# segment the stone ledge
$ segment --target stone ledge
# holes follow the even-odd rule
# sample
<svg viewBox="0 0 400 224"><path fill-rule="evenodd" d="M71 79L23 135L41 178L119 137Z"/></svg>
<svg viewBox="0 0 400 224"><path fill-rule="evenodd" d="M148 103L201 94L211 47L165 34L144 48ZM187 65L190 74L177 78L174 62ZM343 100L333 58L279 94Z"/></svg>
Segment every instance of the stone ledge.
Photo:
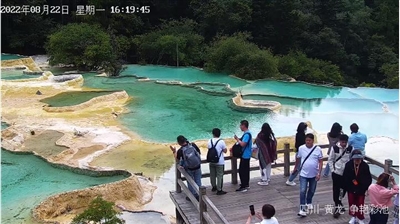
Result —
<svg viewBox="0 0 400 224"><path fill-rule="evenodd" d="M90 100L80 104L71 106L57 107L44 106L43 109L47 112L58 112L56 113L63 112L71 112L84 109L89 107L95 104L108 101L113 101L123 99L127 100L129 99L129 95L124 91L119 91L121 92L116 92L106 95L95 97L91 99Z"/></svg>
<svg viewBox="0 0 400 224"><path fill-rule="evenodd" d="M261 112L276 111L280 109L281 108L281 104L279 102L275 101L252 100L243 100L242 96L239 93L230 101L229 106L233 109L246 112Z"/></svg>

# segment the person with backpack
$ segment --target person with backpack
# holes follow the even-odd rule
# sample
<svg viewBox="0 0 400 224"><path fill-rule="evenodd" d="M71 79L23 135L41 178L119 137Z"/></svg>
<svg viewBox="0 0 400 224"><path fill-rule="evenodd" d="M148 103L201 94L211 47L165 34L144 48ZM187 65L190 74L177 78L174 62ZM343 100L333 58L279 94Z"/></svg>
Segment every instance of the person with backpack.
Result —
<svg viewBox="0 0 400 224"><path fill-rule="evenodd" d="M237 141L233 147L231 149L232 155L237 158L240 158L239 171L239 175L241 182L240 187L235 191L240 192L247 192L249 188L250 174L250 160L252 153L252 136L248 128L249 124L247 120L242 120L240 123L240 128L244 133L241 138L238 138L235 134L233 138Z"/></svg>
<svg viewBox="0 0 400 224"><path fill-rule="evenodd" d="M261 174L261 181L257 184L263 186L268 185L270 180L271 174L271 166L273 162L277 159L277 141L271 128L268 123L263 123L261 130L257 137L255 141L258 148L258 157L260 166Z"/></svg>
<svg viewBox="0 0 400 224"><path fill-rule="evenodd" d="M333 194L333 200L335 204L335 209L333 214L334 218L338 218L343 211L344 213L344 208L341 200L344 196L346 194L346 190L344 190L343 182L344 182L343 178L343 174L346 163L350 160L351 153L354 147L348 145L348 136L343 134L338 137L339 142L331 147L329 156L328 161L328 165L332 171L332 180L333 186L332 184Z"/></svg>
<svg viewBox="0 0 400 224"><path fill-rule="evenodd" d="M307 216L307 210L313 210L312 200L316 190L317 183L320 179L323 163L323 157L321 148L317 145L314 145L314 135L310 133L306 135L306 141L305 145L300 146L297 155L297 159L296 163L301 164L299 168L295 168L294 172L300 172L300 210L298 215L303 217Z"/></svg>
<svg viewBox="0 0 400 224"><path fill-rule="evenodd" d="M220 137L221 133L221 130L217 128L212 129L213 138L208 141L208 146L207 161L209 162L210 174L210 180L213 192L217 191L216 195L223 195L228 193L222 190L223 185L224 167L225 164L224 155L227 151L225 143Z"/></svg>
<svg viewBox="0 0 400 224"><path fill-rule="evenodd" d="M200 150L195 143L190 143L184 136L180 135L177 138L177 143L181 146L177 151L175 147L169 146L174 155L177 161L185 170L195 182L199 186L201 186L201 175L202 177L201 168L201 163ZM199 196L192 186L188 182L188 187L191 192L197 200L199 200ZM185 200L190 200L187 196Z"/></svg>
<svg viewBox="0 0 400 224"><path fill-rule="evenodd" d="M305 138L307 130L307 123L303 122L300 122L297 128L297 132L295 136L295 149L296 157L294 158L297 158L298 151L300 146L305 144ZM294 172L296 173L291 173L287 181L286 180L286 185L291 186L295 186L296 184L294 181L298 174L298 172ZM295 164L295 168L297 168L298 169L300 165L301 164L297 163Z"/></svg>
<svg viewBox="0 0 400 224"><path fill-rule="evenodd" d="M342 131L342 126L338 123L336 122L332 125L331 130L327 135L328 140L329 142L329 146L327 154L328 154L329 157L332 147L336 145L339 140L339 136L344 133ZM326 164L326 166L323 173L323 177L328 177L330 173L331 170L329 164Z"/></svg>

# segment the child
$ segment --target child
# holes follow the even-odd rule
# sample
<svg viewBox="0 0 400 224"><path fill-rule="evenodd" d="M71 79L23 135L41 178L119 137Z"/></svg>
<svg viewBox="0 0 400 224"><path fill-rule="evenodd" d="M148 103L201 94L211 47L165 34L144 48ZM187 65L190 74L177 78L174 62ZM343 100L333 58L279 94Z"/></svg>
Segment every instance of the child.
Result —
<svg viewBox="0 0 400 224"><path fill-rule="evenodd" d="M279 224L278 220L274 217L275 213L275 209L272 205L268 204L265 204L262 208L262 217L260 213L257 213L256 216L257 217L261 220L261 222L256 224ZM252 216L250 215L246 223L247 224L251 224Z"/></svg>

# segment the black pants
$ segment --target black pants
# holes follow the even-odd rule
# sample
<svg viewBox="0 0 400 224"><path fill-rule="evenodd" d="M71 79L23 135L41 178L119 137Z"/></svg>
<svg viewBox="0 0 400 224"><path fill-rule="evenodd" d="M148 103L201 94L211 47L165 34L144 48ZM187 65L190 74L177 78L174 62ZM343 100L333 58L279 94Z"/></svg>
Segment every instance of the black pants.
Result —
<svg viewBox="0 0 400 224"><path fill-rule="evenodd" d="M386 209L386 211L384 211L385 209L379 211L375 210L376 211L372 210L370 212L370 220L369 224L386 224L388 221L389 215L389 211Z"/></svg>
<svg viewBox="0 0 400 224"><path fill-rule="evenodd" d="M343 193L341 196L342 198L345 196L346 192L343 188L343 176L337 174L333 172L332 171L333 191L333 200L335 204L335 206L343 206L343 205L340 199L340 190L342 189Z"/></svg>
<svg viewBox="0 0 400 224"><path fill-rule="evenodd" d="M250 173L250 159L246 159L242 158L240 159L239 170L239 175L241 182L241 183L240 187L245 188L245 187L249 187Z"/></svg>

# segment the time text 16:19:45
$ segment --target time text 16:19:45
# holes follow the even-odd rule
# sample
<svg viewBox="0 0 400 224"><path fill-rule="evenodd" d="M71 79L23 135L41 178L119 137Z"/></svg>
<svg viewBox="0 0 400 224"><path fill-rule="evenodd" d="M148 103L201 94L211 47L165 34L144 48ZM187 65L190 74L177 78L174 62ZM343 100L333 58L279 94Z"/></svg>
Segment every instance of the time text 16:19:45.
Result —
<svg viewBox="0 0 400 224"><path fill-rule="evenodd" d="M123 13L130 14L137 13L141 13L145 14L150 13L150 6L111 6L111 13L114 14Z"/></svg>

